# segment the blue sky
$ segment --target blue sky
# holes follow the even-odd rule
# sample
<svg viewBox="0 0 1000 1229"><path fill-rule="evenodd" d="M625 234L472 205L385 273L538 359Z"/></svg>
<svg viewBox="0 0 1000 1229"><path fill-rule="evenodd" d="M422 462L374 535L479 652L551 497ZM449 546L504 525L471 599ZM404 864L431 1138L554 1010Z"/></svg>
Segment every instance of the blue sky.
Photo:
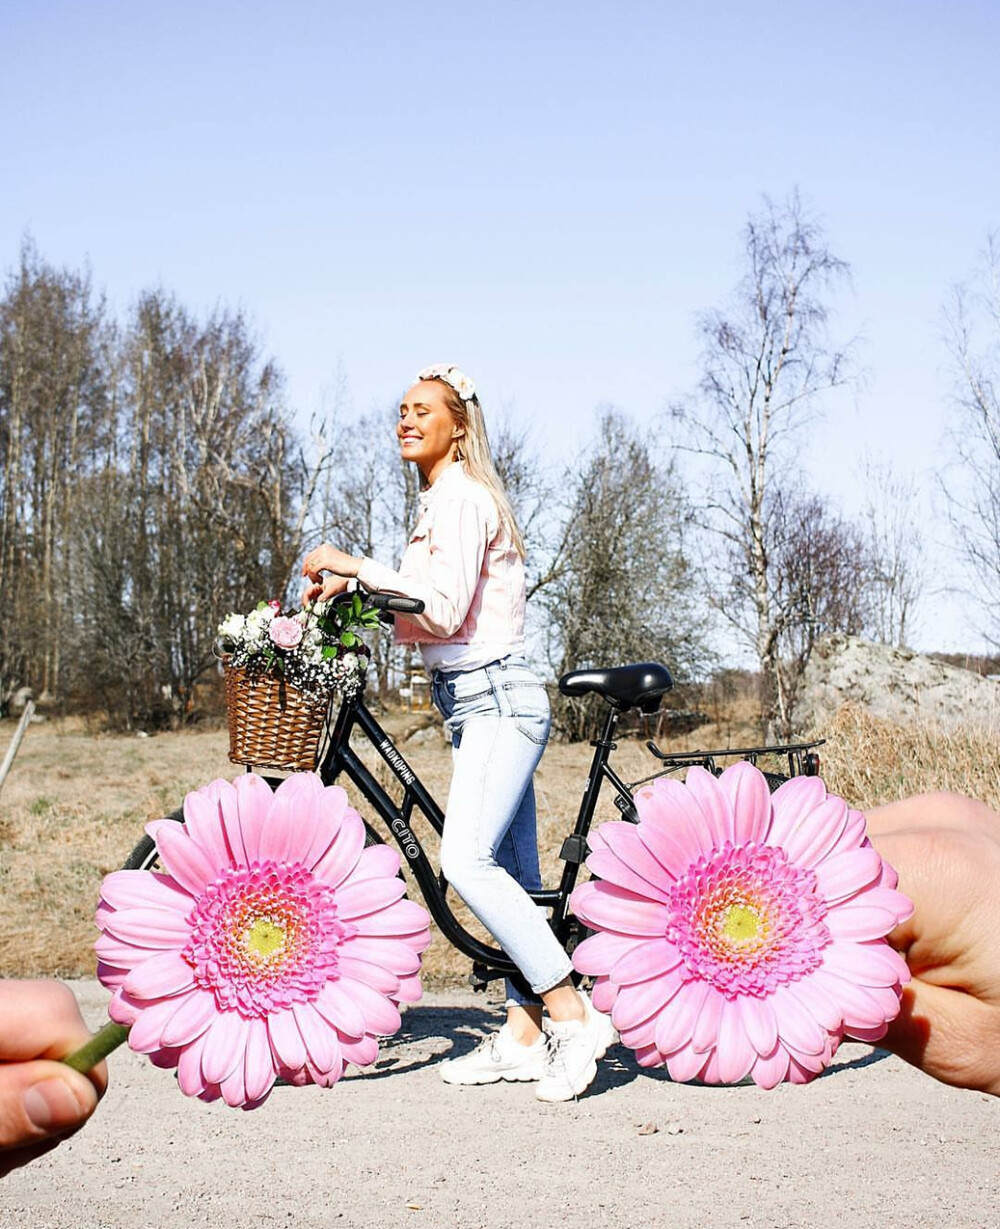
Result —
<svg viewBox="0 0 1000 1229"><path fill-rule="evenodd" d="M60 3L7 0L0 11L0 268L10 268L26 230L51 262L90 266L119 310L142 288L161 282L199 310L220 301L245 307L288 375L290 399L303 415L316 408L342 363L357 408L389 404L419 365L448 358L475 377L487 407L503 407L558 458L588 430L596 406L609 401L649 422L695 380L697 312L722 301L739 274L739 229L764 192L780 199L797 185L853 271L853 289L838 297L835 327L845 337L861 332L868 379L859 397L834 400L803 456L815 482L853 509L860 497L852 472L862 446L894 458L901 471L926 474L939 457L949 395L938 315L950 283L968 273L988 231L1000 225L1000 92L995 88L1000 5L967 2L717 3L369 3ZM937 648L971 644L960 599L943 595L928 607L920 640ZM930 497L920 512L937 542Z"/></svg>

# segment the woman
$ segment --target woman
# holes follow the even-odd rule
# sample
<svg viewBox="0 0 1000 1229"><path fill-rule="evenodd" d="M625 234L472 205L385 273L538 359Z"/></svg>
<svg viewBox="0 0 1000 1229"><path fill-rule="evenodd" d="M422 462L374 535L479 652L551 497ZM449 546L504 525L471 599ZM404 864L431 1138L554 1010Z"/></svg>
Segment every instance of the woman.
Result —
<svg viewBox="0 0 1000 1229"><path fill-rule="evenodd" d="M574 988L569 977L571 962L525 889L540 887L532 775L546 744L550 723L547 694L523 659L525 590L522 539L490 454L481 408L472 381L451 365L424 368L402 401L396 429L403 458L417 464L423 479L419 518L398 571L324 544L307 554L302 572L310 581L303 600L328 599L356 577L365 587L423 600L423 615L396 621L396 641L418 645L432 678L434 702L445 717L453 742L454 767L441 846L441 865L446 878L517 965L531 994L508 981L507 1018L503 1027L469 1055L442 1063L441 1076L447 1083L476 1084L508 1080L537 1080L540 1101L564 1101L581 1093L596 1076L596 1062L616 1037L611 1022ZM549 1018L543 1030L543 1004Z"/></svg>

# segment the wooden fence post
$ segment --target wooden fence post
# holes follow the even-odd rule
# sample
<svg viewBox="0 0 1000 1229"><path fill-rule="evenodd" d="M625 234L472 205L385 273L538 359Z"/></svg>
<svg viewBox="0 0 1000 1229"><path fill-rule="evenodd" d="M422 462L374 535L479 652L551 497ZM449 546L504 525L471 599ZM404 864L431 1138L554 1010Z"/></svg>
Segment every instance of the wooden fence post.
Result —
<svg viewBox="0 0 1000 1229"><path fill-rule="evenodd" d="M30 698L26 703L24 711L7 751L0 769L0 789L1 791L5 780L11 768L28 725L35 710L35 703Z"/></svg>

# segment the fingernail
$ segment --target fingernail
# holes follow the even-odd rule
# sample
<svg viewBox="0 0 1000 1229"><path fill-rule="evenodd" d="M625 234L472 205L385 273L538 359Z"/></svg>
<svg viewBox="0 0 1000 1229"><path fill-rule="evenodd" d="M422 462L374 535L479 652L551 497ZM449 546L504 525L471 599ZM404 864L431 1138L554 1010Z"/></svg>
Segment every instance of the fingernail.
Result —
<svg viewBox="0 0 1000 1229"><path fill-rule="evenodd" d="M79 1123L85 1112L73 1090L61 1079L53 1078L41 1082L27 1089L23 1098L25 1113L34 1126L48 1132L54 1132Z"/></svg>

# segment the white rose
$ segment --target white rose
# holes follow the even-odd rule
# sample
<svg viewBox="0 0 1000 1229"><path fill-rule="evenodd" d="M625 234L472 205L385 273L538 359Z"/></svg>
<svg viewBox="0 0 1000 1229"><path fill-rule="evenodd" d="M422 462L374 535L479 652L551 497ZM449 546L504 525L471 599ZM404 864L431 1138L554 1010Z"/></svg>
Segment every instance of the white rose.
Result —
<svg viewBox="0 0 1000 1229"><path fill-rule="evenodd" d="M259 634L264 631L274 617L275 613L274 609L270 607L265 607L262 609L253 611L246 617L246 624L248 631L252 631Z"/></svg>
<svg viewBox="0 0 1000 1229"><path fill-rule="evenodd" d="M244 635L246 624L246 617L235 613L230 613L218 627L218 635L235 640L239 639Z"/></svg>

